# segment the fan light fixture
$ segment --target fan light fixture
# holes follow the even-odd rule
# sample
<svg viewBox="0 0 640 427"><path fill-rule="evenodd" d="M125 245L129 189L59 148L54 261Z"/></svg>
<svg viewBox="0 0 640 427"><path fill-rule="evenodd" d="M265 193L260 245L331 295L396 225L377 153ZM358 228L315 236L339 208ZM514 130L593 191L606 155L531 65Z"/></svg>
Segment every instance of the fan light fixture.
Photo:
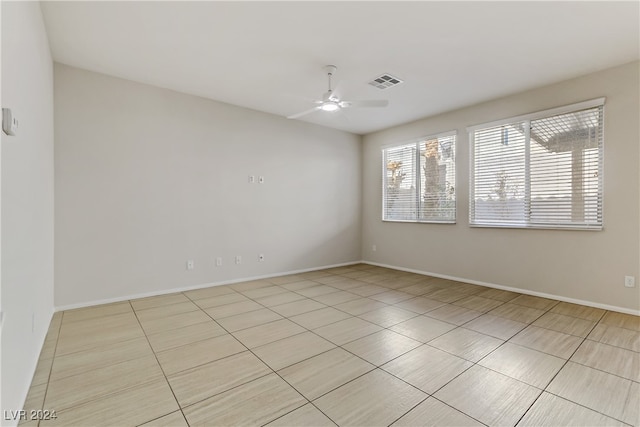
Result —
<svg viewBox="0 0 640 427"><path fill-rule="evenodd" d="M321 99L313 102L316 105L312 108L308 110L286 117L290 119L295 119L301 117L319 110L327 112L335 112L342 109L348 108L385 107L389 104L387 100L374 100L352 101L344 101L334 94L332 87L332 77L337 68L333 65L328 65L324 68L327 73L328 81L328 91L324 93Z"/></svg>
<svg viewBox="0 0 640 427"><path fill-rule="evenodd" d="M340 107L338 103L334 101L327 101L322 104L320 108L324 111L331 112L338 110Z"/></svg>

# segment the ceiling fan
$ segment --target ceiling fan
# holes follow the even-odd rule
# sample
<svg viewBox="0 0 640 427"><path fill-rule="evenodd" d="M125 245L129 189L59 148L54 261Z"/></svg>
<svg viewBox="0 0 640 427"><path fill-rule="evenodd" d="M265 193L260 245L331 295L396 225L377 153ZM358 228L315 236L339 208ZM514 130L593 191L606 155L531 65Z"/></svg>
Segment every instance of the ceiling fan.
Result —
<svg viewBox="0 0 640 427"><path fill-rule="evenodd" d="M360 108L381 107L385 107L389 104L387 100L373 100L347 101L341 100L338 96L333 93L332 84L332 77L337 69L337 67L333 65L327 65L324 68L328 75L328 91L324 93L321 100L313 101L317 105L312 108L296 114L286 117L289 119L295 119L319 110L330 112L334 112L346 108Z"/></svg>

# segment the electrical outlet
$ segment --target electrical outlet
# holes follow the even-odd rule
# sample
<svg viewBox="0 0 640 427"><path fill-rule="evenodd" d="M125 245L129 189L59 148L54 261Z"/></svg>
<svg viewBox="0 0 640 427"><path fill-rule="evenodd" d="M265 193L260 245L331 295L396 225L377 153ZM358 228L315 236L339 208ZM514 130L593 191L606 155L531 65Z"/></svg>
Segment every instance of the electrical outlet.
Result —
<svg viewBox="0 0 640 427"><path fill-rule="evenodd" d="M241 264L242 258L241 260L241 255L240 257L239 255L235 257L235 264Z"/></svg>
<svg viewBox="0 0 640 427"><path fill-rule="evenodd" d="M259 262L263 262L265 258L264 255L265 254L259 254L258 258Z"/></svg>
<svg viewBox="0 0 640 427"><path fill-rule="evenodd" d="M255 176L252 175L248 177L248 182L251 184L255 183Z"/></svg>
<svg viewBox="0 0 640 427"><path fill-rule="evenodd" d="M259 176L258 181L260 184L264 184L265 180L264 176Z"/></svg>
<svg viewBox="0 0 640 427"><path fill-rule="evenodd" d="M625 281L624 283L625 287L631 288L635 287L635 277L633 276L625 276Z"/></svg>
<svg viewBox="0 0 640 427"><path fill-rule="evenodd" d="M373 244L375 245L372 245L372 251L375 252L377 251L377 245Z"/></svg>
<svg viewBox="0 0 640 427"><path fill-rule="evenodd" d="M194 268L194 261L192 260L188 260L186 264L187 271L188 270L193 270Z"/></svg>
<svg viewBox="0 0 640 427"><path fill-rule="evenodd" d="M222 266L223 261L222 257L217 257L216 260L216 266L220 267L221 266Z"/></svg>

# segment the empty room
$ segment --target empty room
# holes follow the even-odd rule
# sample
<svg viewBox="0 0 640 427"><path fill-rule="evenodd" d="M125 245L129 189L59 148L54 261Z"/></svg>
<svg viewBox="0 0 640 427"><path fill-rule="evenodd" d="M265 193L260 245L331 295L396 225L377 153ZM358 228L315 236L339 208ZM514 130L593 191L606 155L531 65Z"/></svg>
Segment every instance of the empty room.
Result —
<svg viewBox="0 0 640 427"><path fill-rule="evenodd" d="M0 2L1 35L0 230L0 425L10 426L640 426L640 3L636 1L567 2L307 1L4 1Z"/></svg>

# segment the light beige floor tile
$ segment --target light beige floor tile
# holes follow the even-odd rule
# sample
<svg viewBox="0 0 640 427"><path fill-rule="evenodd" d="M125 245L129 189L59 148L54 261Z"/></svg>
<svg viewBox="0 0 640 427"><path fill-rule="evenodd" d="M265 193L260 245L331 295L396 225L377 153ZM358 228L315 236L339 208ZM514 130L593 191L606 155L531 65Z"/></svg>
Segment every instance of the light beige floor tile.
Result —
<svg viewBox="0 0 640 427"><path fill-rule="evenodd" d="M148 422L141 425L140 427L189 427L181 411L177 411L172 413Z"/></svg>
<svg viewBox="0 0 640 427"><path fill-rule="evenodd" d="M550 309L554 306L558 304L558 301L546 298L529 295L521 295L516 298L510 301L510 303L521 305L545 311Z"/></svg>
<svg viewBox="0 0 640 427"><path fill-rule="evenodd" d="M339 277L340 278L328 281L325 279L318 279L318 282L330 285L338 289L351 291L351 289L358 288L366 285L366 283L358 280Z"/></svg>
<svg viewBox="0 0 640 427"><path fill-rule="evenodd" d="M326 414L340 426L387 426L427 397L427 395L385 372L380 370L374 370L344 385L314 401L314 403L322 412Z"/></svg>
<svg viewBox="0 0 640 427"><path fill-rule="evenodd" d="M280 284L281 287L290 291L296 291L316 286L318 286L319 282L314 281L310 280L300 280L296 281L284 284Z"/></svg>
<svg viewBox="0 0 640 427"><path fill-rule="evenodd" d="M422 283L416 283L398 288L398 291L410 294L415 296L419 296L429 292L430 289Z"/></svg>
<svg viewBox="0 0 640 427"><path fill-rule="evenodd" d="M429 342L430 345L457 356L473 362L476 362L503 344L502 340L473 331L462 328L457 328Z"/></svg>
<svg viewBox="0 0 640 427"><path fill-rule="evenodd" d="M574 362L629 379L640 383L640 353L617 347L589 340L585 340L570 360Z"/></svg>
<svg viewBox="0 0 640 427"><path fill-rule="evenodd" d="M374 366L340 348L339 347L283 369L278 372L283 378L309 400L313 400L330 391L372 370Z"/></svg>
<svg viewBox="0 0 640 427"><path fill-rule="evenodd" d="M140 321L147 321L170 316L178 314L201 310L200 308L191 301L184 302L167 305L151 308L136 310L136 315Z"/></svg>
<svg viewBox="0 0 640 427"><path fill-rule="evenodd" d="M305 331L305 329L287 319L281 319L262 325L257 326L239 331L233 334L239 341L249 348L253 348L273 342Z"/></svg>
<svg viewBox="0 0 640 427"><path fill-rule="evenodd" d="M294 283L298 283L304 281L310 281L311 277L307 277L301 274L292 274L294 275L289 275L273 277L266 279L270 282L274 284L279 285L284 287L284 285ZM323 272L323 274L329 274L324 272Z"/></svg>
<svg viewBox="0 0 640 427"><path fill-rule="evenodd" d="M327 307L325 305L311 299L306 299L297 301L290 303L270 307L271 310L276 312L281 315L286 317L290 317L317 310Z"/></svg>
<svg viewBox="0 0 640 427"><path fill-rule="evenodd" d="M33 385L46 384L49 380L50 375L53 362L53 358L39 358L31 383Z"/></svg>
<svg viewBox="0 0 640 427"><path fill-rule="evenodd" d="M56 425L63 426L135 426L160 417L175 411L179 409L176 401L165 379L163 378L156 381L139 385L88 403L66 410L58 410L56 420L42 421L41 426L52 426Z"/></svg>
<svg viewBox="0 0 640 427"><path fill-rule="evenodd" d="M276 313L266 308L262 309L236 315L223 318L217 319L218 323L229 332L235 332L244 329L256 326L277 320L284 318Z"/></svg>
<svg viewBox="0 0 640 427"><path fill-rule="evenodd" d="M485 367L538 388L544 389L567 360L524 347L509 343L505 344L478 362L478 364Z"/></svg>
<svg viewBox="0 0 640 427"><path fill-rule="evenodd" d="M41 384L37 385L33 385L30 387L25 400L23 408L26 412L27 420L31 419L30 415L32 411L38 411L44 409L44 405L45 397L47 390L47 384ZM57 408L54 408L56 411L57 413Z"/></svg>
<svg viewBox="0 0 640 427"><path fill-rule="evenodd" d="M423 345L382 366L382 369L411 384L427 393L432 394L451 380L473 365L473 363L428 345Z"/></svg>
<svg viewBox="0 0 640 427"><path fill-rule="evenodd" d="M343 348L352 353L377 366L381 365L421 345L420 342L389 330L382 330L344 345Z"/></svg>
<svg viewBox="0 0 640 427"><path fill-rule="evenodd" d="M370 298L375 300L389 304L394 304L414 297L414 295L394 290L375 294L370 297Z"/></svg>
<svg viewBox="0 0 640 427"><path fill-rule="evenodd" d="M365 313L359 316L361 318L368 321L383 327L389 327L417 316L418 315L414 312L406 310L393 306L389 306Z"/></svg>
<svg viewBox="0 0 640 427"><path fill-rule="evenodd" d="M186 408L183 411L190 425L215 425L220 426L253 425L263 425L305 404L306 400L276 374L270 374L202 401Z"/></svg>
<svg viewBox="0 0 640 427"><path fill-rule="evenodd" d="M311 332L305 332L281 340L252 349L255 354L270 367L274 370L278 370L332 349L335 345Z"/></svg>
<svg viewBox="0 0 640 427"><path fill-rule="evenodd" d="M613 419L594 411L554 395L544 392L529 410L518 424L518 427L524 426L538 427L547 426L551 427L560 426L573 426L577 427L592 426L623 426L624 424L619 421Z"/></svg>
<svg viewBox="0 0 640 427"><path fill-rule="evenodd" d="M228 286L213 286L210 287L188 291L184 292L184 296L185 295L192 300L196 300L205 299L216 297L224 295L237 293L233 289Z"/></svg>
<svg viewBox="0 0 640 427"><path fill-rule="evenodd" d="M228 286L237 292L241 292L256 289L274 286L274 283L270 282L275 279L274 278L267 280L255 280L244 282L236 283Z"/></svg>
<svg viewBox="0 0 640 427"><path fill-rule="evenodd" d="M637 386L634 393L633 384L639 385L626 379L597 370L572 362L568 362L548 387L547 391L581 405L591 408L608 416L625 422L632 425L638 425L640 421L638 417L638 408L640 408L640 396L637 391Z"/></svg>
<svg viewBox="0 0 640 427"><path fill-rule="evenodd" d="M246 351L168 376L169 383L181 407L185 407L248 382L266 375L272 372L264 363L249 351Z"/></svg>
<svg viewBox="0 0 640 427"><path fill-rule="evenodd" d="M640 316L635 316L633 315L608 311L604 316L601 321L602 324L628 329L640 332Z"/></svg>
<svg viewBox="0 0 640 427"><path fill-rule="evenodd" d="M409 412L391 426L398 427L438 426L443 427L447 426L454 427L480 427L484 425L457 410L441 402L434 398L430 397Z"/></svg>
<svg viewBox="0 0 640 427"><path fill-rule="evenodd" d="M453 305L454 305L481 312L485 313L505 303L497 300L472 295L459 300L454 302Z"/></svg>
<svg viewBox="0 0 640 427"><path fill-rule="evenodd" d="M134 359L113 365L111 365L52 381L48 385L45 406L49 408L54 408L58 411L82 404L98 398L130 388L142 383L153 381L164 377L155 357L151 355L145 357Z"/></svg>
<svg viewBox="0 0 640 427"><path fill-rule="evenodd" d="M448 304L426 313L425 316L431 317L443 321L457 325L461 325L469 321L482 315L482 312L461 307L454 305Z"/></svg>
<svg viewBox="0 0 640 427"><path fill-rule="evenodd" d="M239 291L245 296L255 300L255 299L262 298L288 292L287 290L279 286L271 286L269 287L265 287L243 291Z"/></svg>
<svg viewBox="0 0 640 427"><path fill-rule="evenodd" d="M314 329L333 323L353 317L350 315L331 307L327 307L293 316L289 319L308 329Z"/></svg>
<svg viewBox="0 0 640 427"><path fill-rule="evenodd" d="M330 306L354 300L361 297L346 291L339 291L312 297L317 301Z"/></svg>
<svg viewBox="0 0 640 427"><path fill-rule="evenodd" d="M148 335L147 337L154 351L158 352L204 340L227 334L227 332L215 322L211 320L204 322L195 324L180 328Z"/></svg>
<svg viewBox="0 0 640 427"><path fill-rule="evenodd" d="M590 334L587 339L627 349L638 352L640 352L640 333L632 330L602 324L598 324Z"/></svg>
<svg viewBox="0 0 640 427"><path fill-rule="evenodd" d="M98 317L84 320L85 321L67 322L63 317L59 338L76 337L108 332L115 330L122 330L122 329L139 327L138 320L133 311L128 312Z"/></svg>
<svg viewBox="0 0 640 427"><path fill-rule="evenodd" d="M452 287L445 287L422 295L427 298L436 300L447 303L451 303L461 299L469 295L463 290L459 290Z"/></svg>
<svg viewBox="0 0 640 427"><path fill-rule="evenodd" d="M556 313L579 318L592 321L599 321L605 312L605 310L581 305L564 302L560 302L549 311Z"/></svg>
<svg viewBox="0 0 640 427"><path fill-rule="evenodd" d="M590 321L560 314L548 312L534 322L533 321L532 325L572 335L578 336L584 338L591 332L596 323L595 321Z"/></svg>
<svg viewBox="0 0 640 427"><path fill-rule="evenodd" d="M524 306L546 311L550 309L554 306L558 304L558 301L547 298L538 297L531 295L521 295L518 297L513 299L509 302L513 304L524 305Z"/></svg>
<svg viewBox="0 0 640 427"><path fill-rule="evenodd" d="M205 309L222 306L230 304L243 302L251 300L247 297L232 290L233 293L229 293L195 300L194 303L198 305L200 308Z"/></svg>
<svg viewBox="0 0 640 427"><path fill-rule="evenodd" d="M193 343L157 353L157 357L164 372L168 375L211 362L246 350L246 348L234 338L228 334L217 337Z"/></svg>
<svg viewBox="0 0 640 427"><path fill-rule="evenodd" d="M374 285L370 284L366 284L359 287L355 287L349 290L349 292L359 295L362 297L367 297L387 291L388 289L382 286Z"/></svg>
<svg viewBox="0 0 640 427"><path fill-rule="evenodd" d="M367 298L362 298L353 300L333 306L337 309L356 316L363 314L367 312L382 308L388 306L387 304Z"/></svg>
<svg viewBox="0 0 640 427"><path fill-rule="evenodd" d="M266 426L271 427L335 427L336 425L313 405L311 404L307 404L285 415L266 425Z"/></svg>
<svg viewBox="0 0 640 427"><path fill-rule="evenodd" d="M480 297L493 299L504 302L508 302L516 298L522 294L514 292L497 289L486 289L476 294L476 295Z"/></svg>
<svg viewBox="0 0 640 427"><path fill-rule="evenodd" d="M261 309L265 307L253 301L248 301L244 301L222 305L205 309L204 311L208 314L214 319L218 319L231 316Z"/></svg>
<svg viewBox="0 0 640 427"><path fill-rule="evenodd" d="M199 323L209 322L211 319L206 313L200 310L177 314L165 317L162 317L150 320L140 320L140 323L146 334L152 334L177 329Z"/></svg>
<svg viewBox="0 0 640 427"><path fill-rule="evenodd" d="M144 333L139 324L132 322L131 318L136 316L133 313L124 315L127 319L120 321L113 321L112 317L117 317L123 315L109 316L100 319L104 321L103 326L94 325L90 329L78 331L70 330L64 327L61 330L55 349L56 356L62 355L129 340L137 338L144 337ZM86 322L76 322L83 325Z"/></svg>
<svg viewBox="0 0 640 427"><path fill-rule="evenodd" d="M568 359L578 347L583 340L578 337L534 326L529 326L509 340L509 342L553 355L564 359Z"/></svg>
<svg viewBox="0 0 640 427"><path fill-rule="evenodd" d="M128 301L101 305L64 311L64 317L65 323L70 322L81 321L91 319L98 317L108 316L116 314L128 313L133 311L130 302Z"/></svg>
<svg viewBox="0 0 640 427"><path fill-rule="evenodd" d="M265 297L255 299L257 302L267 307L270 307L283 304L295 302L305 299L305 297L297 293L287 291L285 292Z"/></svg>
<svg viewBox="0 0 640 427"><path fill-rule="evenodd" d="M401 334L424 343L428 342L435 338L448 332L456 327L455 325L425 316L418 316L401 323L394 325L390 329Z"/></svg>
<svg viewBox="0 0 640 427"><path fill-rule="evenodd" d="M527 324L489 314L485 314L472 320L464 325L464 328L469 329L504 340L508 340L527 326Z"/></svg>
<svg viewBox="0 0 640 427"><path fill-rule="evenodd" d="M512 320L530 324L531 323L544 314L544 310L527 307L509 302L490 311L488 314L506 318Z"/></svg>
<svg viewBox="0 0 640 427"><path fill-rule="evenodd" d="M145 336L131 340L119 342L82 351L59 356L54 359L51 374L51 381L57 380L74 375L100 368L147 356L154 356Z"/></svg>
<svg viewBox="0 0 640 427"><path fill-rule="evenodd" d="M328 294L341 291L339 289L332 287L328 285L324 285L318 284L317 286L301 289L296 292L306 297L311 298L315 298L319 296Z"/></svg>
<svg viewBox="0 0 640 427"><path fill-rule="evenodd" d="M431 311L445 305L445 303L438 301L422 297L411 298L413 299L404 300L393 305L406 310L409 310L419 314L423 314L429 311Z"/></svg>
<svg viewBox="0 0 640 427"><path fill-rule="evenodd" d="M47 359L52 359L56 353L56 349L58 341L57 337L53 338L45 339L40 354L40 358Z"/></svg>
<svg viewBox="0 0 640 427"><path fill-rule="evenodd" d="M332 342L337 345L342 345L354 340L358 339L378 331L382 329L382 328L376 325L358 318L350 318L321 327L313 330L315 333Z"/></svg>
<svg viewBox="0 0 640 427"><path fill-rule="evenodd" d="M156 307L172 304L183 302L188 302L190 301L186 296L181 293L174 293L172 294L162 295L138 299L131 300L131 304L135 310L139 310Z"/></svg>
<svg viewBox="0 0 640 427"><path fill-rule="evenodd" d="M527 410L542 391L511 378L477 365L466 371L439 390L434 397L487 425L514 425Z"/></svg>

